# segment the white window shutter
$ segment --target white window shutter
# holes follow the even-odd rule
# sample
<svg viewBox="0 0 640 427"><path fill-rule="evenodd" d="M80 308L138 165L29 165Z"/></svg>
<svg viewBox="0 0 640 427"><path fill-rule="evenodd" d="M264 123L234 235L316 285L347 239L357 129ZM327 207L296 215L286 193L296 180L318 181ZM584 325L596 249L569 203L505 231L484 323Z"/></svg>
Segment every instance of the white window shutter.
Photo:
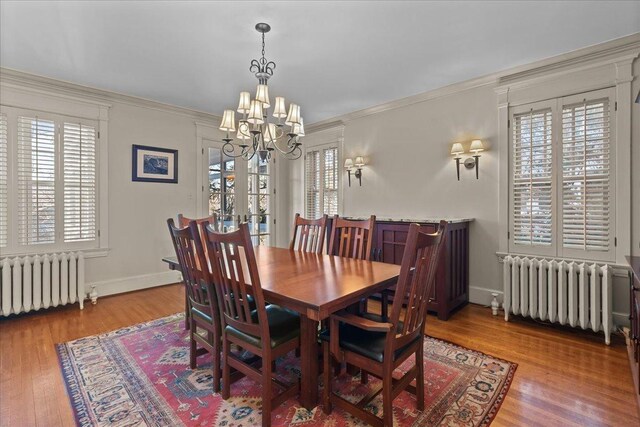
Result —
<svg viewBox="0 0 640 427"><path fill-rule="evenodd" d="M306 217L313 219L321 216L320 195L320 188L321 184L320 177L320 151L309 151L306 153L305 166L305 187L306 209Z"/></svg>
<svg viewBox="0 0 640 427"><path fill-rule="evenodd" d="M6 247L8 242L8 131L7 116L4 114L0 114L0 248Z"/></svg>
<svg viewBox="0 0 640 427"><path fill-rule="evenodd" d="M96 131L94 127L78 123L65 123L63 127L63 192L64 202L63 216L64 242L92 241L96 239L96 197L97 193L96 170Z"/></svg>
<svg viewBox="0 0 640 427"><path fill-rule="evenodd" d="M55 125L53 121L31 117L18 116L17 132L17 162L18 214L17 223L19 244L26 245L49 243L55 243L55 227L56 219L55 196L56 166L55 135Z"/></svg>
<svg viewBox="0 0 640 427"><path fill-rule="evenodd" d="M608 252L612 246L611 225L611 190L610 185L611 159L611 136L610 103L608 98L596 100L589 100L562 106L562 148L563 152L562 165L562 248L590 251Z"/></svg>
<svg viewBox="0 0 640 427"><path fill-rule="evenodd" d="M338 214L338 149L335 147L323 149L323 181L324 185L323 192L323 213L332 216Z"/></svg>
<svg viewBox="0 0 640 427"><path fill-rule="evenodd" d="M513 241L515 245L545 247L550 247L553 243L552 235L553 231L553 149L552 126L552 110L548 108L513 115L512 128L512 209Z"/></svg>

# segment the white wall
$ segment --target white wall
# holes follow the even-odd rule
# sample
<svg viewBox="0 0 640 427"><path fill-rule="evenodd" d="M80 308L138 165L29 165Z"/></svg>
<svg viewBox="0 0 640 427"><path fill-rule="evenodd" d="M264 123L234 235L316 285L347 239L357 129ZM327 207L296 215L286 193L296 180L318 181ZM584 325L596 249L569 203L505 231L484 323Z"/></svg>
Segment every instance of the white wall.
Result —
<svg viewBox="0 0 640 427"><path fill-rule="evenodd" d="M470 274L471 286L479 288L494 288L500 277L494 253L486 248L497 248L498 167L496 146L497 140L497 126L496 95L491 84L437 99L364 117L347 123L344 132L344 156L365 155L368 164L363 171L363 184L344 188L343 214L357 216L375 214L380 217L407 218L442 217L470 217L476 220L470 224ZM457 182L455 164L449 153L452 141L469 141L477 138L482 139L489 149L480 159L480 179L476 180L474 172L461 166L461 180Z"/></svg>
<svg viewBox="0 0 640 427"><path fill-rule="evenodd" d="M501 276L495 253L498 249L498 204L497 101L494 84L486 84L475 88L404 107L389 110L348 121L344 125L343 158L364 155L368 165L364 167L361 188L354 180L350 188L343 179L343 197L342 214L348 216L366 216L374 214L380 217L407 218L451 218L470 217L476 219L470 225L470 283L476 293L480 289L498 289ZM457 182L455 164L449 153L452 141L468 142L477 138L481 138L489 150L480 158L480 179L476 180L473 170L467 170L461 165L461 179ZM294 167L292 184L294 211L303 212L303 160Z"/></svg>
<svg viewBox="0 0 640 427"><path fill-rule="evenodd" d="M86 279L89 284L97 284L99 294L103 295L107 293L172 282L177 277L167 273L167 266L161 261L161 257L174 254L166 223L166 218L175 217L180 212L188 216L196 215L196 143L194 118L186 115L117 102L113 102L109 114L109 256L89 259L86 264ZM131 172L132 144L148 145L178 150L178 184L139 182L132 182Z"/></svg>

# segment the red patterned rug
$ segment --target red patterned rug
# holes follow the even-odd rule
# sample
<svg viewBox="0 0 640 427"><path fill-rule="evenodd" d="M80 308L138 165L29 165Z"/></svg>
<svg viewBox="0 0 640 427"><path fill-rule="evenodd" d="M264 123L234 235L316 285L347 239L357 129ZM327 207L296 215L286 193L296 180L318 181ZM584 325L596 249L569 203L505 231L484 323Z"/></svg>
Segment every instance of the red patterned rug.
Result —
<svg viewBox="0 0 640 427"><path fill-rule="evenodd" d="M182 314L165 318L57 345L58 355L77 424L81 426L217 426L234 427L259 425L261 418L260 387L252 380L245 378L232 384L231 399L224 401L219 394L213 394L210 365L200 358L200 368L189 370L188 334L183 327ZM516 368L515 364L430 337L425 337L425 412L417 411L414 396L403 391L394 401L394 426L487 426L495 416L508 390ZM273 411L272 422L274 426L355 426L364 425L337 408L327 417L318 406L312 412L301 408L296 399L291 399ZM359 400L378 380L371 378L368 385L361 385L359 378L343 374L337 379L336 392L351 400ZM299 375L299 360L292 354L277 363L278 374L285 378ZM373 400L370 409L375 413L381 410L381 401ZM405 363L410 368L412 358Z"/></svg>

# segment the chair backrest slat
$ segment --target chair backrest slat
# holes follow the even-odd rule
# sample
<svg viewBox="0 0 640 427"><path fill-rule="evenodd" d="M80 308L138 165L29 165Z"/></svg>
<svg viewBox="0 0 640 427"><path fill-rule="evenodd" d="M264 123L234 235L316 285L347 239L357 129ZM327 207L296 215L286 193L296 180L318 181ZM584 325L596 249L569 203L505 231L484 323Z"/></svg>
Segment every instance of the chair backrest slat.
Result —
<svg viewBox="0 0 640 427"><path fill-rule="evenodd" d="M290 244L290 250L294 250L304 252L323 253L324 247L324 242L327 226L328 216L324 215L318 219L310 219L302 218L297 212L294 220L293 237Z"/></svg>
<svg viewBox="0 0 640 427"><path fill-rule="evenodd" d="M396 289L396 293L399 298L407 302L403 320L403 325L401 330L396 329L398 332L395 338L395 348L400 347L418 334L422 334L430 296L446 241L447 229L447 221L441 221L436 233L430 234L417 224L411 224L402 261L400 273ZM399 325L400 319L402 304L393 305L393 310L390 320L394 325Z"/></svg>
<svg viewBox="0 0 640 427"><path fill-rule="evenodd" d="M204 256L204 251L200 237L200 232L195 221L193 221L185 227L176 227L172 218L167 221L172 240L183 278L191 305L208 313L217 324L219 318L215 293L211 276L209 270L200 268L201 262L206 262Z"/></svg>
<svg viewBox="0 0 640 427"><path fill-rule="evenodd" d="M329 254L344 257L366 260L370 260L372 250L373 238L375 226L375 215L373 215L367 220L348 220L335 215L332 221L332 229L329 247Z"/></svg>
<svg viewBox="0 0 640 427"><path fill-rule="evenodd" d="M205 225L204 229L206 238L207 253L212 270L213 279L221 313L224 323L250 335L262 337L267 343L270 338L264 299L260 282L255 255L252 244L247 223L242 223L236 231L225 233L216 232L210 225ZM252 311L249 303L250 295L255 299L257 316L252 316Z"/></svg>
<svg viewBox="0 0 640 427"><path fill-rule="evenodd" d="M186 217L182 214L178 214L178 227L181 228L189 227L191 222L195 222L200 238L200 242L204 245L205 237L203 225L206 224L212 224L215 230L218 230L218 216L214 213L208 217L198 218L190 218ZM201 265L199 256L196 260L196 264L199 269ZM205 252L206 254L206 247L207 246L203 246ZM206 263L203 265L207 265Z"/></svg>

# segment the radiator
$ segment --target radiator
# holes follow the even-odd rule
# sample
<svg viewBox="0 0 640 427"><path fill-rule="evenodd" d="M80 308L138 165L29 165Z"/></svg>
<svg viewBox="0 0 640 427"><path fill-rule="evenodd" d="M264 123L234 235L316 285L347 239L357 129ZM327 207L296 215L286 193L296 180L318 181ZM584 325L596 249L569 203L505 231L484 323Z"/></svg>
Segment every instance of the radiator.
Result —
<svg viewBox="0 0 640 427"><path fill-rule="evenodd" d="M11 259L5 258L0 261L0 316L7 316L20 313L79 302L80 309L83 309L85 293L84 264L84 256L82 252L75 252L16 257Z"/></svg>
<svg viewBox="0 0 640 427"><path fill-rule="evenodd" d="M505 256L503 267L504 301L505 318L508 322L510 314L518 315L585 329L591 328L594 332L604 331L606 345L610 345L610 337L613 325L612 318L612 277L610 265L571 261L561 261L527 257Z"/></svg>

